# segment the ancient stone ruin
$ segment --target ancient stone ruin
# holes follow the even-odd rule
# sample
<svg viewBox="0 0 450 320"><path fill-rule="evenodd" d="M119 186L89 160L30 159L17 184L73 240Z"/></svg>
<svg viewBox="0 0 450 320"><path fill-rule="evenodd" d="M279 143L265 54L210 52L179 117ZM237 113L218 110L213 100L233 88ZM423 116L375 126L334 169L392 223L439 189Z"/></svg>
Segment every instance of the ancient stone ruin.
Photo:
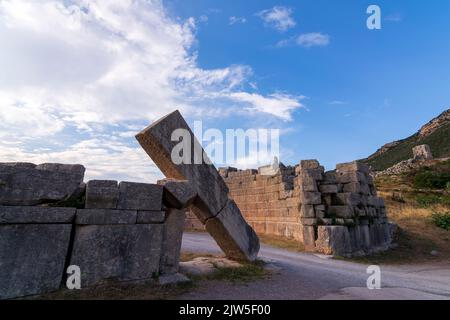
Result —
<svg viewBox="0 0 450 320"><path fill-rule="evenodd" d="M0 163L0 300L46 293L65 287L68 267L77 266L81 272L81 286L86 287L110 281L135 281L157 279L161 285L187 279L178 272L182 236L187 208L193 210L228 257L240 260L255 260L259 250L259 240L252 228L247 224L235 202L229 198L227 186L214 166L209 164L186 164L176 165L169 159L172 147L171 134L175 129L182 128L190 130L179 112L174 112L138 134L137 138L145 150L168 178L154 184L97 180L83 182L85 169L82 165L14 163Z"/></svg>
<svg viewBox="0 0 450 320"><path fill-rule="evenodd" d="M428 145L424 144L425 145L419 145L415 147L412 149L413 153L413 159L416 160L422 161L425 160L433 160L433 156L430 148Z"/></svg>
<svg viewBox="0 0 450 320"><path fill-rule="evenodd" d="M303 243L307 250L343 256L360 256L387 249L391 246L395 226L388 222L386 209L383 199L378 197L369 169L366 165L355 162L337 165L336 171L325 172L323 167L315 160L307 160L294 167L280 165L279 171L272 175L265 175L268 166L263 167L263 171L253 170L238 170L234 168L221 168L220 172L228 186L232 197L251 226L261 235L272 235L295 239ZM200 228L193 215L189 215L187 221L187 228Z"/></svg>
<svg viewBox="0 0 450 320"><path fill-rule="evenodd" d="M243 218L240 210L234 201L229 196L229 190L222 177L209 159L184 119L179 112L175 111L151 125L136 136L138 141L166 177L188 182L197 194L197 196L190 206L191 210L229 258L252 261L256 259L259 249L259 239L254 231ZM175 164L171 157L172 151L178 142L172 140L172 133L180 129L185 130L190 138L190 148L189 161L184 161L179 164ZM202 157L201 161L197 161L198 156Z"/></svg>
<svg viewBox="0 0 450 320"><path fill-rule="evenodd" d="M84 288L111 279L118 281L147 280L158 276L162 282L177 278L182 233L185 216L183 209L186 198L180 199L176 208L169 205L178 196L162 185L98 180L83 182L85 168L80 165L13 163L0 163L0 299L4 299L50 292L65 286L67 266L76 265L81 269L81 283ZM184 190L183 185L178 185L178 190Z"/></svg>

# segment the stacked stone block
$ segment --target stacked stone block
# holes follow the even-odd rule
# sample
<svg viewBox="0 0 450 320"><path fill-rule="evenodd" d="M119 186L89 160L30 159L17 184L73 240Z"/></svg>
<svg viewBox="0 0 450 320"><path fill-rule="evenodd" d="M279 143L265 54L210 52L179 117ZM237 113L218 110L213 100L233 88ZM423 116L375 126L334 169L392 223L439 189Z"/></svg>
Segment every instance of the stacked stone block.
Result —
<svg viewBox="0 0 450 320"><path fill-rule="evenodd" d="M65 286L66 270L69 265L80 266L82 287L100 284L108 280L121 281L148 280L157 277L161 279L177 276L183 228L186 208L196 196L185 182L173 180L169 183L151 184L97 180L83 183L84 167L77 165L46 164L37 166L32 164L0 163L0 300L50 292ZM69 200L77 198L78 207L60 207Z"/></svg>
<svg viewBox="0 0 450 320"><path fill-rule="evenodd" d="M378 196L367 166L357 162L338 164L335 170L326 172L317 160L304 160L294 167L286 167L281 164L279 171L271 176L263 175L258 170L238 170L234 168L221 168L219 171L230 189L230 193L250 225L261 235L272 235L295 239L303 243L307 250L343 256L365 255L390 248L395 227L388 222L384 200ZM188 217L190 228L195 224L195 217L190 213Z"/></svg>

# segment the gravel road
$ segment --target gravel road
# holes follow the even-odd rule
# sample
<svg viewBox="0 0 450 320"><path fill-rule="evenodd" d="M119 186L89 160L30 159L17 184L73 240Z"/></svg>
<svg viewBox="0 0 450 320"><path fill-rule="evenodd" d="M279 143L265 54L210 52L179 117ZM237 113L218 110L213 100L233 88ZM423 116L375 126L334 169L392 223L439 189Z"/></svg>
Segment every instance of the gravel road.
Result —
<svg viewBox="0 0 450 320"><path fill-rule="evenodd" d="M322 255L292 252L262 244L259 258L267 262L267 267L272 270L273 274L270 278L243 284L236 284L220 281L202 285L194 290L180 297L180 299L191 299L195 300L212 299L222 299L226 300L245 299L257 300L262 299L403 299L441 299L450 300L450 263L430 265L381 266L381 290L367 290L366 281L371 274L367 274L367 265L332 259ZM207 233L185 233L183 239L182 250L188 252L221 254L221 250Z"/></svg>

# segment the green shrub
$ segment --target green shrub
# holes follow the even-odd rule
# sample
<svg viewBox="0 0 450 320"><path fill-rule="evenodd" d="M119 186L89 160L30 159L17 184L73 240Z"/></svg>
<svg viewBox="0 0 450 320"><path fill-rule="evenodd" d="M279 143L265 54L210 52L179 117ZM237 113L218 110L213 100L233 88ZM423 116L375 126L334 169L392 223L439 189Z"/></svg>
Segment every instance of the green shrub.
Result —
<svg viewBox="0 0 450 320"><path fill-rule="evenodd" d="M435 194L417 194L413 197L418 204L419 205L423 207L428 207L432 205L436 205L439 204L443 205L448 206L450 207L450 194L439 195Z"/></svg>
<svg viewBox="0 0 450 320"><path fill-rule="evenodd" d="M450 173L445 172L441 173L425 170L415 175L413 184L415 188L422 189L420 188L427 189L443 189L447 188L450 182Z"/></svg>
<svg viewBox="0 0 450 320"><path fill-rule="evenodd" d="M450 231L450 212L441 213L435 212L432 216L433 221L436 225L437 226L444 229L448 231Z"/></svg>
<svg viewBox="0 0 450 320"><path fill-rule="evenodd" d="M450 181L448 181L446 185L446 189L449 189L450 191Z"/></svg>

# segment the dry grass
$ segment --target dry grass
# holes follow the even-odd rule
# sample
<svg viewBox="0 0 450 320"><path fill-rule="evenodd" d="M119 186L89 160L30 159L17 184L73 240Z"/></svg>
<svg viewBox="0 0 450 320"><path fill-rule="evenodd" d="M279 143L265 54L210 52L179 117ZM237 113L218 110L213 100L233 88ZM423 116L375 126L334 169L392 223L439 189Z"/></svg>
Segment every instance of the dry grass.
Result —
<svg viewBox="0 0 450 320"><path fill-rule="evenodd" d="M305 252L305 248L303 244L298 240L285 238L280 236L268 235L258 235L259 238L262 243L275 247L284 249L289 251L298 252Z"/></svg>

